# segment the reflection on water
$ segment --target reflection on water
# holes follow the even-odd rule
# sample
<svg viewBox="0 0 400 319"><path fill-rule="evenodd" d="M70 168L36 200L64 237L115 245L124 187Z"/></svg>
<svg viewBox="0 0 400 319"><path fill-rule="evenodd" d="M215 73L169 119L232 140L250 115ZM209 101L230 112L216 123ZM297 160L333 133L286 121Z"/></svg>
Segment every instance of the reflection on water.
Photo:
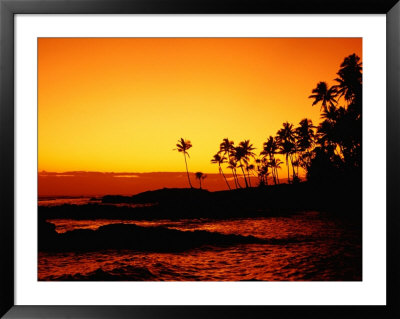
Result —
<svg viewBox="0 0 400 319"><path fill-rule="evenodd" d="M133 207L131 208L140 207L145 207L154 206L154 203L137 204L129 203L103 203L101 198L93 197L64 197L66 198L60 197L40 197L38 201L38 206L46 206L48 207L64 205L82 205L93 204L106 206L127 207Z"/></svg>
<svg viewBox="0 0 400 319"><path fill-rule="evenodd" d="M283 244L251 244L222 247L209 246L190 250L182 253L161 253L112 250L92 252L54 253L39 252L38 280L164 280L175 281L186 280L193 281L197 280L208 281L275 280L361 280L361 230L350 222L337 219L321 213L307 212L287 217L280 217L222 220L201 219L173 221L169 220L153 221L88 220L50 220L55 224L58 233L80 228L96 229L101 226L112 223L131 223L143 226L161 226L185 231L204 230L227 234L250 235L262 238L275 239L296 239Z"/></svg>
<svg viewBox="0 0 400 319"><path fill-rule="evenodd" d="M91 203L101 203L101 199L99 198L83 197L53 197L49 196L51 197L39 197L38 201L38 205L41 206L57 206L65 204L84 205Z"/></svg>

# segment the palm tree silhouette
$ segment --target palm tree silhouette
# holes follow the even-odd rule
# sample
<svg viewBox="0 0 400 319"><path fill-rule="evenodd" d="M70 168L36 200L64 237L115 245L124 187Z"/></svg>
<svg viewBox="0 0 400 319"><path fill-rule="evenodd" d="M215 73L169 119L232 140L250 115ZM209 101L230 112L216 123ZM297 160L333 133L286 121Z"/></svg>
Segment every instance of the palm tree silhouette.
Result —
<svg viewBox="0 0 400 319"><path fill-rule="evenodd" d="M303 168L308 168L311 160L310 151L314 144L315 136L313 122L309 119L305 118L300 121L298 126L295 131L296 131L297 143L300 154L300 158L298 160ZM327 109L334 107L335 106L329 106ZM328 110L324 110L324 112L326 111Z"/></svg>
<svg viewBox="0 0 400 319"><path fill-rule="evenodd" d="M220 156L218 153L214 155L212 161L211 159L211 163L216 164L218 164L219 169L219 173L222 174L223 177L229 189L230 190L231 190L230 186L222 169L221 164L225 163L226 161L226 157L224 156Z"/></svg>
<svg viewBox="0 0 400 319"><path fill-rule="evenodd" d="M236 146L238 147L235 147L234 155L235 157L236 163L239 163L239 167L241 168L243 175L246 187L247 189L248 185L247 179L243 168L242 158L243 159L245 154L244 149L240 146Z"/></svg>
<svg viewBox="0 0 400 319"><path fill-rule="evenodd" d="M220 142L220 151L217 153L223 153L224 156L227 156L227 159L229 164L228 168L232 170L233 178L234 176L235 187L237 188L241 187L239 183L237 178L236 169L237 165L234 159L234 142L230 140L228 139L230 138L224 138L222 142L221 144Z"/></svg>
<svg viewBox="0 0 400 319"><path fill-rule="evenodd" d="M275 184L279 184L280 183L278 173L278 169L282 168L280 167L282 163L283 162L279 159L273 158L269 161L269 165L274 173L274 180Z"/></svg>
<svg viewBox="0 0 400 319"><path fill-rule="evenodd" d="M321 112L321 118L324 119L325 119L331 122L336 122L337 120L338 114L337 109L335 105L332 105L328 107Z"/></svg>
<svg viewBox="0 0 400 319"><path fill-rule="evenodd" d="M296 134L300 151L304 151L309 149L312 147L314 139L314 129L315 127L313 125L312 120L305 118L299 122L299 126L296 129Z"/></svg>
<svg viewBox="0 0 400 319"><path fill-rule="evenodd" d="M237 166L237 162L235 158L236 157L231 157L228 162L229 165L226 167L232 170L233 175L235 183L235 187L238 188L242 188L239 182L239 180L236 171ZM231 154L233 154L232 152Z"/></svg>
<svg viewBox="0 0 400 319"><path fill-rule="evenodd" d="M266 157L262 157L261 159L259 158L258 157L255 161L257 165L257 171L259 180L259 186L264 186L268 185L268 181L267 178L269 174L268 172L269 164L266 159Z"/></svg>
<svg viewBox="0 0 400 319"><path fill-rule="evenodd" d="M249 183L249 186L252 187L251 182L250 176L250 172L252 172L255 168L256 167L252 164L248 164L250 165L246 165L246 169Z"/></svg>
<svg viewBox="0 0 400 319"><path fill-rule="evenodd" d="M270 136L267 141L268 142L264 142L263 147L263 151L259 154L262 155L265 157L268 156L270 162L275 159L275 154L277 154L278 150L278 145L277 140ZM272 170L272 174L273 178L275 184L277 184L277 180L276 177L277 173L274 167L271 166Z"/></svg>
<svg viewBox="0 0 400 319"><path fill-rule="evenodd" d="M361 99L362 95L361 93L362 87L362 63L360 62L360 58L356 54L352 54L344 59L344 60L340 66L341 68L337 74L339 76L334 80L339 83L334 87L338 94L339 98L343 96L345 100L351 103L358 102L362 101L356 101L357 97Z"/></svg>
<svg viewBox="0 0 400 319"><path fill-rule="evenodd" d="M337 93L336 92L336 87L334 86L330 88L328 86L326 82L320 82L316 85L318 86L311 91L315 94L313 94L309 96L309 98L313 98L315 100L312 104L313 106L321 102L321 109L326 109L327 106L336 104L336 102L335 98Z"/></svg>
<svg viewBox="0 0 400 319"><path fill-rule="evenodd" d="M293 151L293 143L286 141L280 144L281 154L285 155L286 164L287 168L288 178L288 182L290 185L290 176L289 171L290 167L289 158L290 155ZM294 180L294 175L293 178ZM294 172L294 169L293 170Z"/></svg>
<svg viewBox="0 0 400 319"><path fill-rule="evenodd" d="M293 182L296 177L295 171L293 163L293 156L296 152L295 132L293 128L293 124L288 123L290 122L285 122L282 129L277 132L277 138L279 143L280 149L280 153L285 155L286 163L288 171L288 183L290 183L289 168L290 167L289 158L292 165L293 173L292 180Z"/></svg>
<svg viewBox="0 0 400 319"><path fill-rule="evenodd" d="M255 149L248 139L239 143L239 146L235 147L235 157L236 159L239 163L239 167L241 167L246 186L246 188L250 186L247 180L246 175L243 168L244 164L247 167L249 164L250 157L254 157L255 155L252 151Z"/></svg>
<svg viewBox="0 0 400 319"><path fill-rule="evenodd" d="M200 188L201 190L202 188L202 184L201 184L203 179L204 179L208 176L206 175L201 172L196 172L195 175L198 180L199 180Z"/></svg>
<svg viewBox="0 0 400 319"><path fill-rule="evenodd" d="M318 142L319 142L321 146L326 145L324 146L330 145L328 146L334 147L335 153L342 158L344 157L344 146L351 136L349 136L348 131L352 125L356 125L351 119L348 123L350 113L342 106L338 108L333 106L321 113L321 117L324 121L320 123L317 131L319 138ZM353 144L352 140L348 144Z"/></svg>
<svg viewBox="0 0 400 319"><path fill-rule="evenodd" d="M177 149L176 150L183 153L186 167L188 181L191 189L193 187L191 183L189 174L188 169L187 161L186 159L186 155L190 158L188 151L192 146L191 142L189 140L185 140L182 138L181 138L176 145L177 147Z"/></svg>

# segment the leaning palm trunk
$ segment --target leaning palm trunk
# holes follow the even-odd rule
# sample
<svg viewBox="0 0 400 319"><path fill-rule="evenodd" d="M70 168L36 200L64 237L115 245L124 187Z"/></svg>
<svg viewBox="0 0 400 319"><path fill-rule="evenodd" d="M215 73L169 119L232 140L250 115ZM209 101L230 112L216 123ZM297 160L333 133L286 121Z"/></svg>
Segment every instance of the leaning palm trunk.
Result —
<svg viewBox="0 0 400 319"><path fill-rule="evenodd" d="M273 168L275 169L276 179L278 184L280 184L279 178L278 175L278 169L277 168Z"/></svg>
<svg viewBox="0 0 400 319"><path fill-rule="evenodd" d="M230 191L231 189L231 188L227 180L225 175L224 174L223 170L222 169L220 165L219 170L220 168L220 173L222 174L225 181L229 189Z"/></svg>
<svg viewBox="0 0 400 319"><path fill-rule="evenodd" d="M276 171L276 167L272 166L271 165L271 170L275 186L277 184ZM276 163L274 156L270 154L270 162Z"/></svg>
<svg viewBox="0 0 400 319"><path fill-rule="evenodd" d="M247 170L247 174L248 178L249 186L252 187L251 184L249 170Z"/></svg>
<svg viewBox="0 0 400 319"><path fill-rule="evenodd" d="M292 181L294 181L296 176L295 169L293 163L293 155L290 155L290 159L292 166L293 175L292 177Z"/></svg>
<svg viewBox="0 0 400 319"><path fill-rule="evenodd" d="M239 178L237 174L236 169L234 169L234 176L235 176L238 187L238 188L242 188L242 187L239 182Z"/></svg>
<svg viewBox="0 0 400 319"><path fill-rule="evenodd" d="M273 166L271 166L271 170L273 179L275 185L277 184L276 175L276 168ZM271 160L272 162L272 159Z"/></svg>
<svg viewBox="0 0 400 319"><path fill-rule="evenodd" d="M290 178L289 167L288 154L286 154L286 162L288 174L288 184L290 184Z"/></svg>
<svg viewBox="0 0 400 319"><path fill-rule="evenodd" d="M188 169L186 157L185 153L184 156L186 168L188 181L191 189L192 187L193 189L193 187L191 183L189 174Z"/></svg>
<svg viewBox="0 0 400 319"><path fill-rule="evenodd" d="M248 188L248 184L247 180L243 167L243 165L241 165L241 168L243 175L246 187L247 188Z"/></svg>
<svg viewBox="0 0 400 319"><path fill-rule="evenodd" d="M272 166L271 174L272 172L272 177L275 185L276 185L276 181L274 168Z"/></svg>
<svg viewBox="0 0 400 319"><path fill-rule="evenodd" d="M231 168L232 173L234 182L236 189L238 189L238 185L236 179L235 173L233 168Z"/></svg>

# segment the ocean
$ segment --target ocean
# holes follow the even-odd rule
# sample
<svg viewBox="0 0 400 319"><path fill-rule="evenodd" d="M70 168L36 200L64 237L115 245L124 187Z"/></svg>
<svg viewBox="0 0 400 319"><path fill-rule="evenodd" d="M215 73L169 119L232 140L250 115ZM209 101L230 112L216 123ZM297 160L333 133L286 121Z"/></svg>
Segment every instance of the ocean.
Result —
<svg viewBox="0 0 400 319"><path fill-rule="evenodd" d="M102 226L112 224L133 224L144 227L158 226L183 232L191 232L199 230L227 235L253 236L264 240L266 243L258 243L223 245L206 245L183 251L173 252L142 251L114 249L91 251L38 252L38 280L49 281L106 281L110 280L121 281L358 281L362 280L362 258L361 227L351 219L335 217L332 213L313 211L306 211L278 216L251 218L240 218L219 220L207 218L202 219L160 220L129 220L107 219L85 220L59 219L46 220L55 225L58 234L78 229L90 229L95 230ZM68 203L85 204L91 199L85 198L74 199L69 198ZM51 205L55 204L54 199L47 202L42 200L39 205Z"/></svg>

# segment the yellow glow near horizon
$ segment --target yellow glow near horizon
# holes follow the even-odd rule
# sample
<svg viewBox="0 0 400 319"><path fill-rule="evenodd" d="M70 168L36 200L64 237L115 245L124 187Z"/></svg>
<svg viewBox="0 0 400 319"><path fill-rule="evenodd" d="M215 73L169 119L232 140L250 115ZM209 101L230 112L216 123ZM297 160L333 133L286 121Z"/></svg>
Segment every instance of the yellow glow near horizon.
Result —
<svg viewBox="0 0 400 319"><path fill-rule="evenodd" d="M312 107L308 97L319 80L332 84L341 63L345 57L353 53L362 57L362 39L324 39L214 38L95 38L43 38L38 40L38 57L39 95L38 116L39 170L54 171L146 172L163 171L182 171L186 168L181 154L173 150L178 139L182 137L191 141L194 146L189 150L190 158L188 163L190 171L217 172L217 167L209 162L216 152L223 138L228 137L237 143L248 138L260 153L263 143L271 135L275 135L283 122L288 121L296 125L305 117L312 119L315 125L320 121L320 107ZM281 174L285 174L286 167L282 166Z"/></svg>

